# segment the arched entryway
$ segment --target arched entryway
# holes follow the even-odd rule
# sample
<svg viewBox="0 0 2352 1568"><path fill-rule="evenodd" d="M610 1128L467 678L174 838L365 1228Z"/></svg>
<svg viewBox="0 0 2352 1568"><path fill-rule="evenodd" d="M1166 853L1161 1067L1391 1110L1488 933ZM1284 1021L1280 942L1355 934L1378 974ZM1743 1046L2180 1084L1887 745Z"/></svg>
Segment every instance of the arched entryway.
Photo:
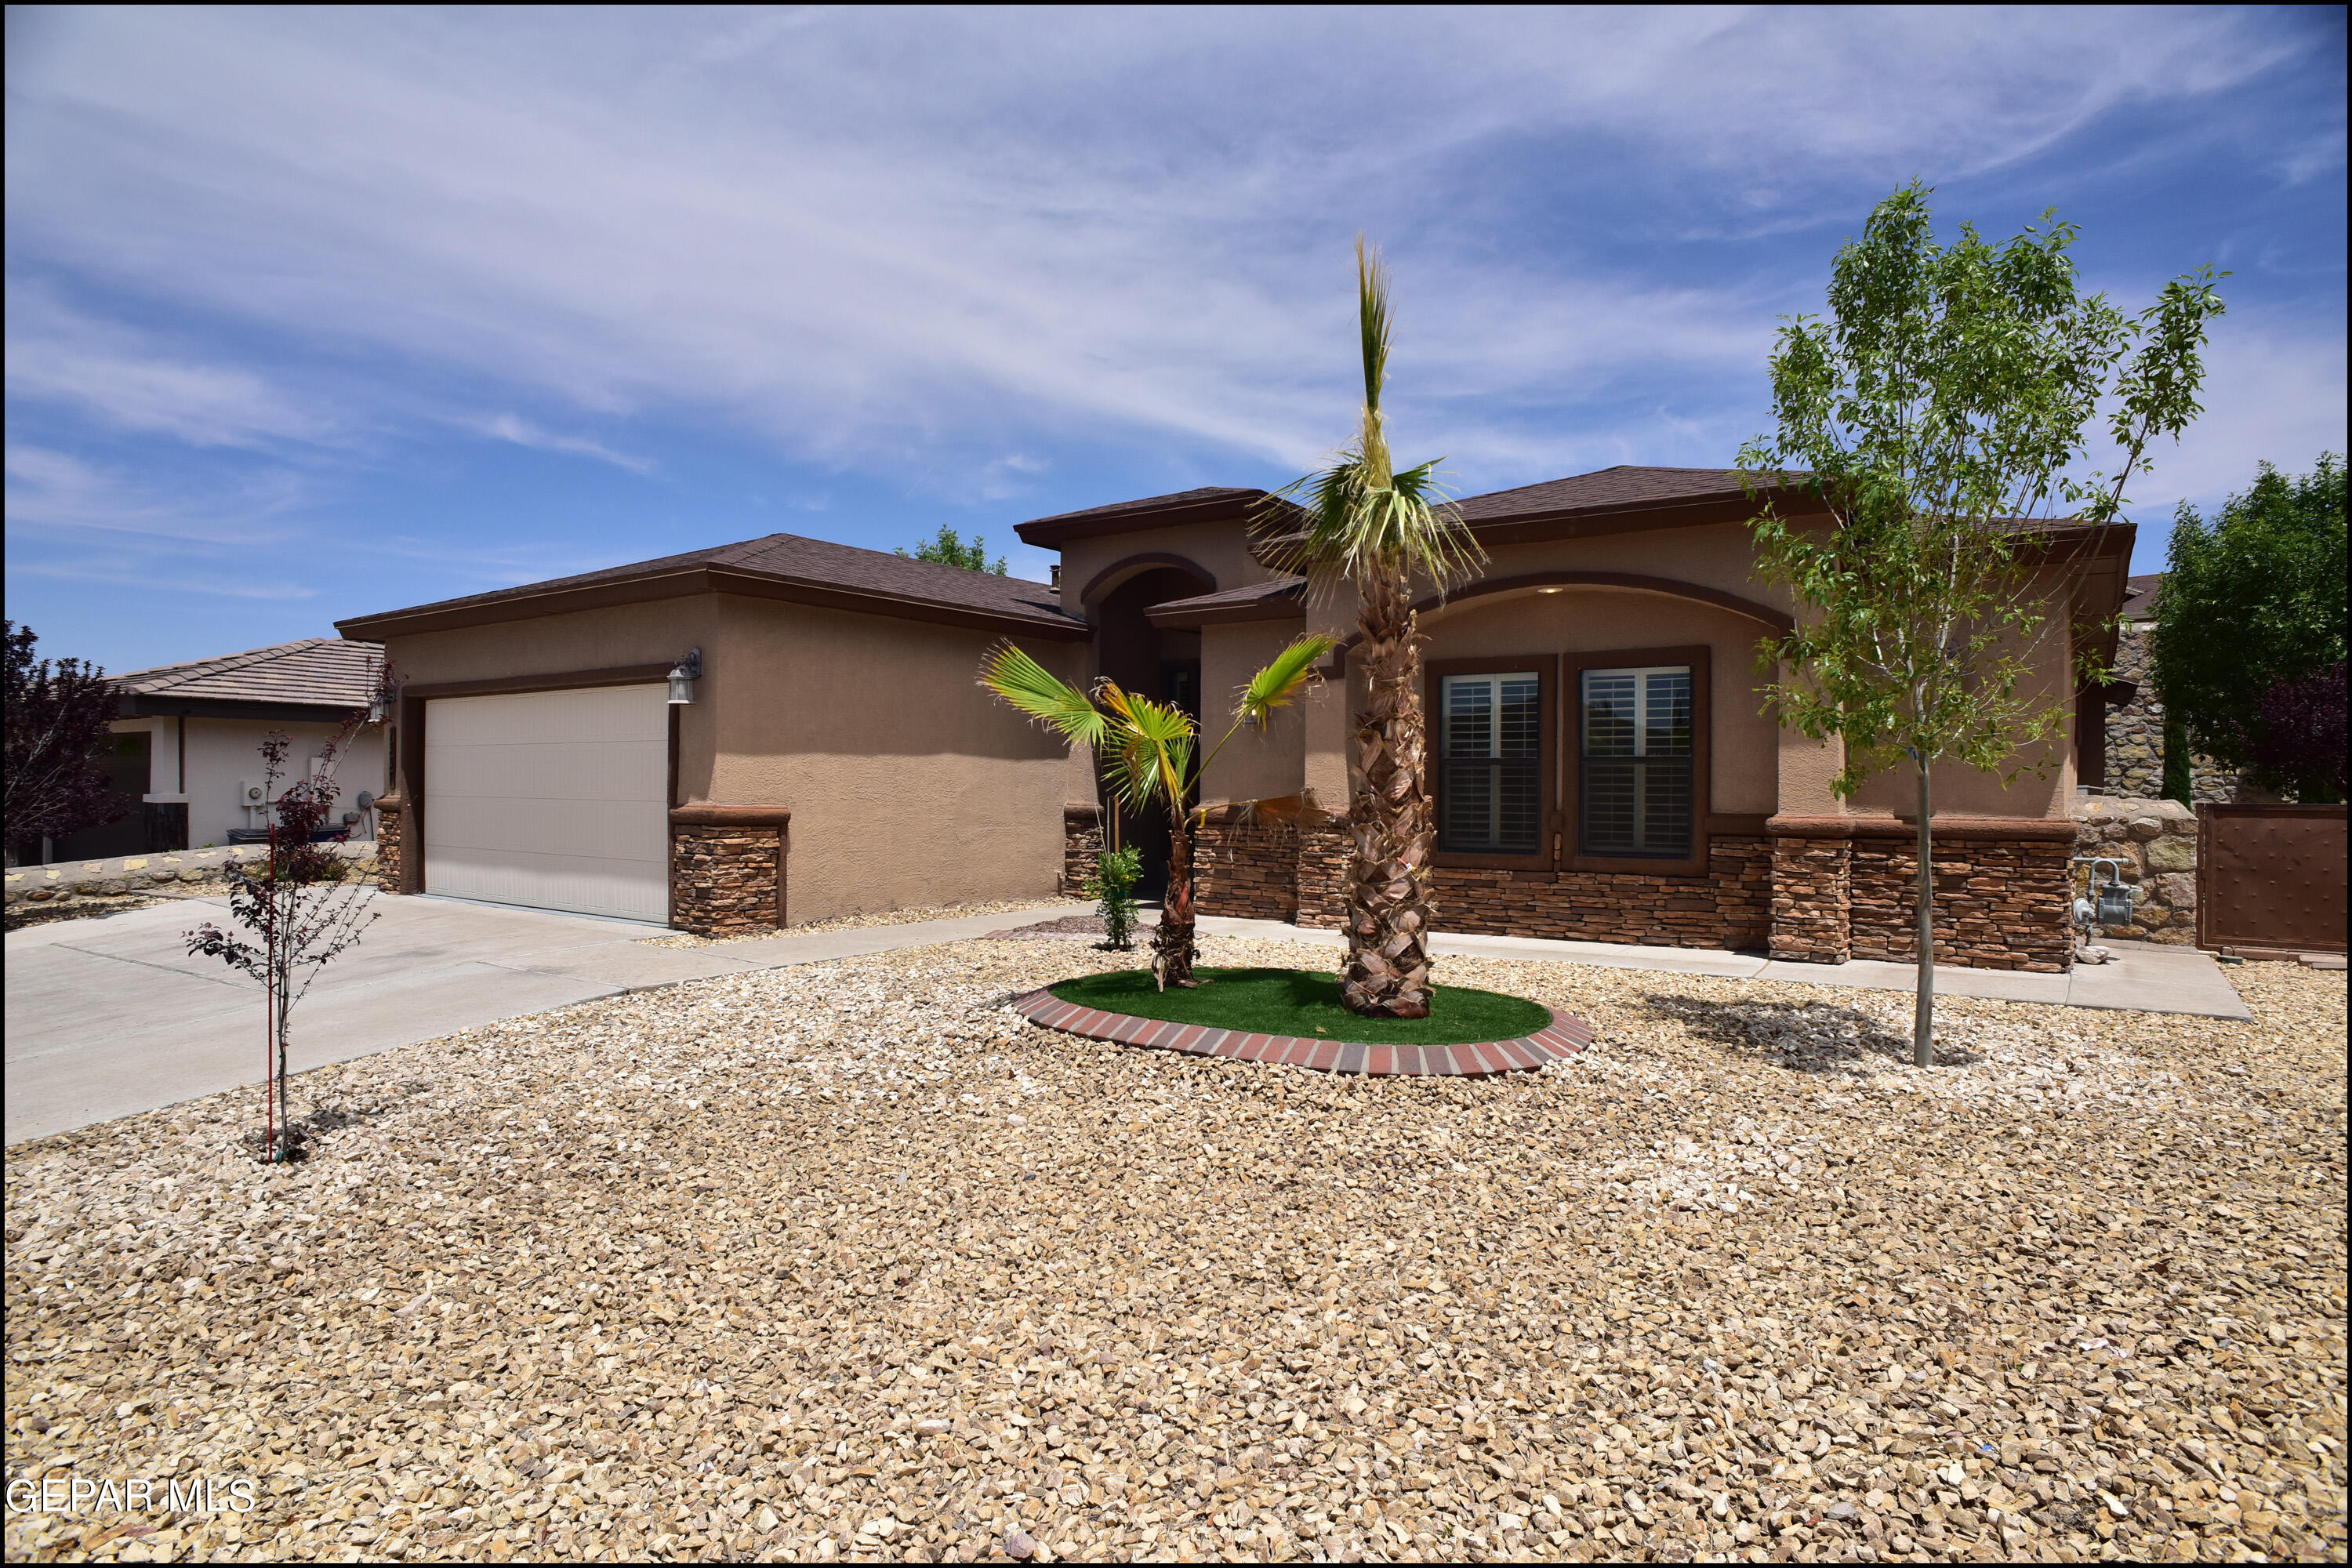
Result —
<svg viewBox="0 0 2352 1568"><path fill-rule="evenodd" d="M1095 672L1135 694L1183 708L1198 721L1201 715L1201 635L1198 630L1164 629L1152 625L1146 612L1154 605L1215 591L1216 584L1209 573L1179 557L1157 555L1110 568L1091 586L1085 604L1087 617L1095 628ZM1107 789L1100 792L1108 840L1111 833L1143 851L1144 877L1139 891L1154 899L1165 891L1168 858L1168 824L1159 813L1139 814L1114 806Z"/></svg>

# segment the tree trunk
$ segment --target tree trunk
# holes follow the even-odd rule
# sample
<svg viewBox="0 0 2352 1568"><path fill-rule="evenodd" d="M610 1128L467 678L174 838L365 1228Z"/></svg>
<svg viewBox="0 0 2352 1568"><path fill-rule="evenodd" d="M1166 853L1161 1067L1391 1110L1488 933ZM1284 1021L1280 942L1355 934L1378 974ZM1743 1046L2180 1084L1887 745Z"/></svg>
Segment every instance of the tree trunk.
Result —
<svg viewBox="0 0 2352 1568"><path fill-rule="evenodd" d="M1422 701L1417 628L1407 577L1402 571L1368 585L1359 621L1370 687L1368 709L1357 716L1356 739L1361 778L1349 814L1355 850L1349 891L1349 963L1342 985L1349 1010L1366 1016L1419 1019L1431 1011L1430 965L1425 944L1430 918L1429 857L1433 838L1433 816L1425 773L1425 726Z"/></svg>
<svg viewBox="0 0 2352 1568"><path fill-rule="evenodd" d="M1918 949L1917 989L1915 1011L1914 1065L1923 1068L1932 1066L1932 1032L1934 1004L1934 937L1930 775L1927 759L1917 759L1916 902L1916 931Z"/></svg>
<svg viewBox="0 0 2352 1568"><path fill-rule="evenodd" d="M1180 809L1171 813L1168 881L1163 901L1161 919L1154 936L1152 967L1159 988L1163 991L1171 984L1184 987L1195 985L1192 972L1197 954L1192 901L1192 826L1189 813Z"/></svg>

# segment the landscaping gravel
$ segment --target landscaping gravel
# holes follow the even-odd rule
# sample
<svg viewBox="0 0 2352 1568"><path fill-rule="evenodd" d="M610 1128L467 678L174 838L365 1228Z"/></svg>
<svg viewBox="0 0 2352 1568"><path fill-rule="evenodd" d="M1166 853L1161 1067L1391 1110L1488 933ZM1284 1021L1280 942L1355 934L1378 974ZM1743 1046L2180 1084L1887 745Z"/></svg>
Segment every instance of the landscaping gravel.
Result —
<svg viewBox="0 0 2352 1568"><path fill-rule="evenodd" d="M2342 976L2265 964L2233 971L2254 1024L1952 999L1942 1007L1945 1068L1908 1068L1906 996L1546 963L1444 958L1442 981L1525 994L1597 1025L1599 1045L1572 1063L1497 1080L1343 1079L1131 1049L1029 1027L1003 1000L1115 957L1053 941L966 942L707 981L498 1025L307 1074L296 1083L314 1156L270 1172L238 1157L259 1092L219 1096L10 1150L6 1197L6 1455L10 1479L255 1478L252 1512L6 1516L8 1557L1146 1557L2344 1558L2346 991ZM1203 938L1207 963L1336 960L1291 943Z"/></svg>

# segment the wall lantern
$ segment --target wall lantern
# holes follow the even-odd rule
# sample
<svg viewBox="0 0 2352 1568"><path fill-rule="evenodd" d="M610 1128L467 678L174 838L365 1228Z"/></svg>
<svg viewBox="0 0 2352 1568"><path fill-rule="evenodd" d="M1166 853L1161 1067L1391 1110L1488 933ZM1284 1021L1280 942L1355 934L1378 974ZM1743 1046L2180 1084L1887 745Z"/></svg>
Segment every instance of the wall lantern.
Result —
<svg viewBox="0 0 2352 1568"><path fill-rule="evenodd" d="M669 671L667 702L671 705L687 705L694 701L694 682L702 673L702 656L698 647L688 651Z"/></svg>

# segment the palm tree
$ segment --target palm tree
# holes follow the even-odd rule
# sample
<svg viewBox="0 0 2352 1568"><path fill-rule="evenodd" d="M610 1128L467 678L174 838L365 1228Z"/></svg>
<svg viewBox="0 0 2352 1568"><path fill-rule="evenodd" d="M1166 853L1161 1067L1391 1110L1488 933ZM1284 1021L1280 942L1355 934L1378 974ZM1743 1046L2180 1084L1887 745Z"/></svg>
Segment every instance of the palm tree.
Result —
<svg viewBox="0 0 2352 1568"><path fill-rule="evenodd" d="M1348 818L1354 847L1349 896L1349 957L1342 992L1349 1010L1372 1016L1426 1017L1432 994L1426 938L1432 913L1429 888L1434 816L1425 773L1426 740L1413 588L1417 575L1441 589L1483 564L1485 552L1443 497L1433 472L1442 458L1397 473L1386 440L1381 407L1390 336L1389 278L1378 253L1359 237L1357 250L1365 395L1359 429L1330 468L1297 480L1266 503L1256 524L1276 564L1308 574L1322 594L1344 579L1358 592L1361 653L1369 685L1369 707L1355 716L1360 773Z"/></svg>
<svg viewBox="0 0 2352 1568"><path fill-rule="evenodd" d="M1104 758L1113 792L1138 811L1164 806L1171 826L1170 868L1162 916L1154 937L1152 967L1159 985L1192 986L1195 949L1192 862L1192 837L1200 810L1193 796L1205 768L1244 725L1262 730L1276 710L1292 702L1336 640L1327 636L1299 637L1254 677L1239 696L1233 727L1196 768L1198 736L1193 720L1180 708L1129 694L1108 679L1097 682L1093 699L1054 676L1010 641L995 645L984 658L979 681L986 689L1060 733L1070 744L1093 746Z"/></svg>

